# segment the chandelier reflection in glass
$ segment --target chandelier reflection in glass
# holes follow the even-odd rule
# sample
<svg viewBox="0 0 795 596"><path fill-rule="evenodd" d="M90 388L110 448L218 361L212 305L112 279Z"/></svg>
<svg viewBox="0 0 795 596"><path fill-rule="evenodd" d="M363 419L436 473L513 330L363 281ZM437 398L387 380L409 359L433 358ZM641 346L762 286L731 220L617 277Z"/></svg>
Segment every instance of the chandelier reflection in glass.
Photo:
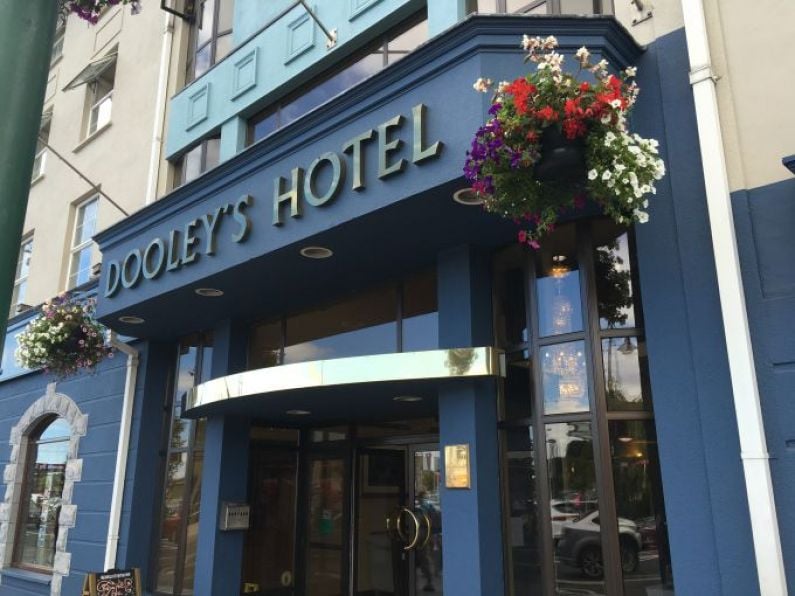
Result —
<svg viewBox="0 0 795 596"><path fill-rule="evenodd" d="M547 376L557 380L557 395L559 403L557 408L563 411L578 409L582 406L587 407L586 385L587 381L582 342L576 341L551 346L544 350L543 369ZM553 335L572 333L574 308L571 301L565 290L566 278L570 275L576 275L577 271L572 271L566 262L568 258L564 255L554 255L549 276L553 278L554 290L551 317ZM586 403L582 404L583 397Z"/></svg>

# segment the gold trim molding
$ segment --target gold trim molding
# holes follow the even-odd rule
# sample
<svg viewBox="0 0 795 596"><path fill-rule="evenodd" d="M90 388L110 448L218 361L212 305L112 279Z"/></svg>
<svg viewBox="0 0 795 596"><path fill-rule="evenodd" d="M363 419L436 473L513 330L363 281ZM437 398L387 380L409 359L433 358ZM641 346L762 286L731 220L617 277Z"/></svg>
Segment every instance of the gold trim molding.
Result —
<svg viewBox="0 0 795 596"><path fill-rule="evenodd" d="M195 387L188 392L186 406L188 410L239 398L286 391L368 383L505 376L504 360L501 351L492 347L476 347L374 355L305 362L258 369L230 375L211 380Z"/></svg>

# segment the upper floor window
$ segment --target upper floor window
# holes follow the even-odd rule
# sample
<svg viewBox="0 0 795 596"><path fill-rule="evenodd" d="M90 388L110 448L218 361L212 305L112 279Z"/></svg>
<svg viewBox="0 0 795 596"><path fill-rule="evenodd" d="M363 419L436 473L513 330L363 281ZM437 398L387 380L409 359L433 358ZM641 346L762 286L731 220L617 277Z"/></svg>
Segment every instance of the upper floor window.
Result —
<svg viewBox="0 0 795 596"><path fill-rule="evenodd" d="M104 56L90 63L68 84L64 87L64 91L74 89L82 85L87 85L84 118L84 137L90 136L110 123L113 92L115 81L117 54L115 49Z"/></svg>
<svg viewBox="0 0 795 596"><path fill-rule="evenodd" d="M175 169L174 184L175 188L193 180L203 173L217 166L220 162L220 134L216 134L203 140L185 153L174 164Z"/></svg>
<svg viewBox="0 0 795 596"><path fill-rule="evenodd" d="M51 64L53 64L63 55L63 50L66 26L66 17L63 12L59 12L56 30L54 35L54 39L51 54Z"/></svg>
<svg viewBox="0 0 795 596"><path fill-rule="evenodd" d="M68 283L68 288L73 288L87 282L91 279L91 271L95 245L92 238L96 231L97 216L99 201L97 195L77 206L71 252L71 256Z"/></svg>
<svg viewBox="0 0 795 596"><path fill-rule="evenodd" d="M39 133L37 140L36 152L31 180L35 180L44 175L47 155L47 144L49 141L50 127L52 116L52 107L42 115Z"/></svg>
<svg viewBox="0 0 795 596"><path fill-rule="evenodd" d="M196 16L189 40L189 51L186 66L186 83L192 81L200 76L229 53L232 48L232 34L234 15L234 0L198 0L196 4Z"/></svg>
<svg viewBox="0 0 795 596"><path fill-rule="evenodd" d="M477 11L481 13L514 13L537 14L613 14L613 0L477 0Z"/></svg>
<svg viewBox="0 0 795 596"><path fill-rule="evenodd" d="M59 518L71 432L68 422L62 418L46 418L28 437L25 457L26 471L20 498L17 537L13 557L13 565L45 572L52 571L59 530Z"/></svg>
<svg viewBox="0 0 795 596"><path fill-rule="evenodd" d="M324 74L312 79L311 84L299 90L256 115L249 121L249 144L257 141L295 120L319 105L402 58L428 39L427 15L422 12L381 37L346 61Z"/></svg>
<svg viewBox="0 0 795 596"><path fill-rule="evenodd" d="M30 237L23 241L21 245L17 264L11 302L10 316L14 316L18 311L18 307L22 306L25 300L28 276L33 246L33 239Z"/></svg>

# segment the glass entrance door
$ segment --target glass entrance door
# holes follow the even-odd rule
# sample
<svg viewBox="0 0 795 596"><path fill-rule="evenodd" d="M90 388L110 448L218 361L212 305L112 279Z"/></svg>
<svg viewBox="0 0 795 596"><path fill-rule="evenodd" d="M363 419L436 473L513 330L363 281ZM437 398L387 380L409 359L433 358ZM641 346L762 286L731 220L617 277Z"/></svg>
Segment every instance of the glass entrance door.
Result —
<svg viewBox="0 0 795 596"><path fill-rule="evenodd" d="M440 480L440 457L437 445L389 445L358 450L356 455L355 532L354 550L355 594L359 596L414 596L418 594L442 594L442 562Z"/></svg>

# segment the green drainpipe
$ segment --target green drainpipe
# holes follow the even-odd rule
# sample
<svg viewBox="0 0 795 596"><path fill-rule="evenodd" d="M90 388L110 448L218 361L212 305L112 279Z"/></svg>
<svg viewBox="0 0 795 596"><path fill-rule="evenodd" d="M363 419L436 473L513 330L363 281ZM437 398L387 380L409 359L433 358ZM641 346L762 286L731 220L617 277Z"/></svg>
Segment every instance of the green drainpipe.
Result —
<svg viewBox="0 0 795 596"><path fill-rule="evenodd" d="M49 70L52 43L57 19L57 0L0 0L0 343L5 338L7 320L21 240L38 134Z"/></svg>

